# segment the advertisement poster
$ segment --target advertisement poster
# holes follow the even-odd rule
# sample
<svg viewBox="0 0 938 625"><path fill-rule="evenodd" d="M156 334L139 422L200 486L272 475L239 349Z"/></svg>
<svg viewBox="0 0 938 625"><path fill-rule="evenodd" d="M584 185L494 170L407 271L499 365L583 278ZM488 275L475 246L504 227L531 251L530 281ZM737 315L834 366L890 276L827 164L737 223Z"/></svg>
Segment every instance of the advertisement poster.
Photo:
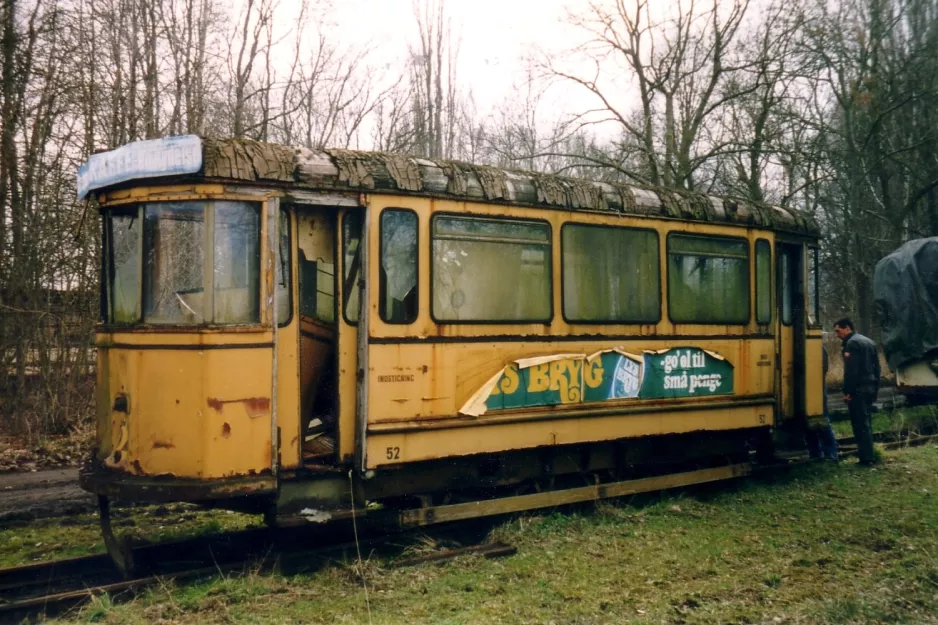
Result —
<svg viewBox="0 0 938 625"><path fill-rule="evenodd" d="M461 413L477 416L487 412L507 409L637 399L696 397L733 394L734 371L732 364L717 353L695 347L677 347L664 350L635 354L619 349L604 350L588 356L584 354L562 354L520 360L510 363L484 385L463 407Z"/></svg>

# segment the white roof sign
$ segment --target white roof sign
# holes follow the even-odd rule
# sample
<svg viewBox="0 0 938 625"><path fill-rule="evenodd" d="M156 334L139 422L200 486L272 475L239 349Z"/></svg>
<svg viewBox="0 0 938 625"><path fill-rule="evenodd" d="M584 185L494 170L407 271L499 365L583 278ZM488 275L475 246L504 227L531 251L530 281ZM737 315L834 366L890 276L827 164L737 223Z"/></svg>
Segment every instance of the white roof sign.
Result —
<svg viewBox="0 0 938 625"><path fill-rule="evenodd" d="M77 187L78 199L86 197L89 191L132 179L166 176L200 172L202 165L202 147L201 140L196 134L158 139L134 142L116 149L91 156L88 161L79 168L77 178Z"/></svg>

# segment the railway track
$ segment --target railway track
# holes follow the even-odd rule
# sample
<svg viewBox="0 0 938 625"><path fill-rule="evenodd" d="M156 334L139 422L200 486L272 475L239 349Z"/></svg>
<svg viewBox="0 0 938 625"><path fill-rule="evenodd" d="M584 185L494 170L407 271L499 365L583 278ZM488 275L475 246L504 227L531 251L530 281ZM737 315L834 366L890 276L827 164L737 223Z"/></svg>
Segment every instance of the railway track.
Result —
<svg viewBox="0 0 938 625"><path fill-rule="evenodd" d="M390 556L391 566L407 566L443 560L470 553L493 557L514 553L514 548L508 545L481 542L491 525L484 521L466 521L430 533L432 539L448 548L416 556L406 556L407 548L413 546L417 536L427 536L426 529L388 533L388 519L375 515L359 521L361 535L356 541L354 524L344 521L326 525L317 532L310 532L308 528L290 527L274 529L260 528L226 534L137 547L133 552L138 574L124 578L105 554L0 569L0 623L18 623L29 618L59 614L96 596L107 594L116 599L132 596L141 589L171 580L182 582L218 575L236 575L249 571L279 571L289 574L312 571L330 561L353 561L363 550ZM886 450L938 441L938 435L896 437L878 432L876 439ZM852 436L838 439L841 458L855 456L856 448ZM783 458L784 464L791 465L808 461L804 453ZM560 498L557 505L579 501ZM462 537L461 545L452 535ZM762 467L768 471L779 465ZM471 544L465 545L467 535Z"/></svg>
<svg viewBox="0 0 938 625"><path fill-rule="evenodd" d="M0 625L61 614L96 596L107 595L118 600L130 597L142 589L169 581L188 582L217 575L237 576L249 572L280 572L287 574L311 572L330 562L353 562L361 552L386 556L392 567L412 566L473 553L489 558L513 554L516 549L502 543L482 543L490 528L486 523L468 524L431 533L412 530L389 534L385 523L359 523L360 537L356 540L354 526L348 522L337 522L312 533L308 528L260 528L207 537L136 547L134 553L136 567L134 575L124 578L106 554L102 554L0 569ZM445 547L428 553L412 554L414 545L425 547L429 544Z"/></svg>

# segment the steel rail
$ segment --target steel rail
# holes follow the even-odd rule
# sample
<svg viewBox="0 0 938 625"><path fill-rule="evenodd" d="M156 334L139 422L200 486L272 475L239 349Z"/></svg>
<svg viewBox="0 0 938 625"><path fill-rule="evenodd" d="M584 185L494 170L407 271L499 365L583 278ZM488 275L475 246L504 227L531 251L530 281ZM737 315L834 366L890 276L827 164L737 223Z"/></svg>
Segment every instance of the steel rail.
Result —
<svg viewBox="0 0 938 625"><path fill-rule="evenodd" d="M291 574L312 570L339 556L352 557L362 548L378 551L398 548L391 541L417 537L425 532L405 531L392 534L372 528L358 542L352 539L334 540L343 532L324 532L317 536L313 546L292 539L306 533L293 528L275 530L265 528L238 533L235 543L249 548L237 554L230 544L219 552L222 557L216 560L211 553L193 556L190 550L198 543L208 547L213 537L152 545L142 548L149 558L176 551L175 559L140 575L124 579L106 553L4 569L0 569L0 623L20 623L25 619L38 616L48 617L60 614L96 596L107 594L114 598L130 597L145 588L171 581L191 581L216 575L240 575L250 571L280 571ZM389 565L393 567L411 566L425 562L441 561L472 553L491 558L515 553L514 547L500 543L480 543L420 556L394 559ZM456 532L476 538L470 525L439 532L444 535Z"/></svg>

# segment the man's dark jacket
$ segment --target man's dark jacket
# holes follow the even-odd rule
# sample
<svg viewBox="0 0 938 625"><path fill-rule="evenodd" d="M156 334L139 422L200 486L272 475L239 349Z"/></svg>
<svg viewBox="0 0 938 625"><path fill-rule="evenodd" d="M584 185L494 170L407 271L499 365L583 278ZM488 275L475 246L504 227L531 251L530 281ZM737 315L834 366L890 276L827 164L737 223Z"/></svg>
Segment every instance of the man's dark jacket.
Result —
<svg viewBox="0 0 938 625"><path fill-rule="evenodd" d="M843 388L844 395L853 395L860 392L875 393L878 388L881 372L876 346L873 340L854 332L843 340L844 381Z"/></svg>

